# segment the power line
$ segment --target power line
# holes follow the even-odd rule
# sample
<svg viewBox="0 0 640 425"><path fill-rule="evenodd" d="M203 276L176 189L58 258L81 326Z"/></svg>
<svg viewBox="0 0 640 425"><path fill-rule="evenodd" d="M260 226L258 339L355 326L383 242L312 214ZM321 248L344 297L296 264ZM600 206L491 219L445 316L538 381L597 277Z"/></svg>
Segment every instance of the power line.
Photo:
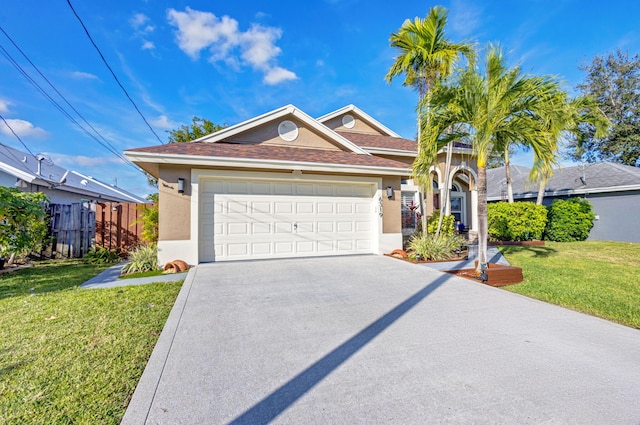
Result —
<svg viewBox="0 0 640 425"><path fill-rule="evenodd" d="M14 130L11 126L1 114L0 113L0 118L9 129L11 132L20 142L31 155L34 156L34 155L25 143Z"/></svg>
<svg viewBox="0 0 640 425"><path fill-rule="evenodd" d="M85 128L72 116L54 99L33 79L11 55L1 44L0 46L0 52L39 92L49 100L52 105L68 119L79 128L98 143L125 163L137 171L144 173L137 167L133 164L116 149L110 144L105 144ZM93 130L99 134L95 129Z"/></svg>
<svg viewBox="0 0 640 425"><path fill-rule="evenodd" d="M66 98L47 78L40 70L30 59L26 54L17 44L7 33L0 25L0 30L29 63L38 73L49 85L65 102L99 137L111 148L110 151L116 154L119 158L125 162L129 162L126 158L122 156L114 146L99 132L89 122Z"/></svg>
<svg viewBox="0 0 640 425"><path fill-rule="evenodd" d="M94 41L87 28L82 20L77 13L70 1L71 0L67 0L67 3L75 16L78 20L83 28L87 36L98 53L104 63L119 86L123 91L138 113L154 135L161 144L164 144L142 113L138 107L119 80L97 45Z"/></svg>

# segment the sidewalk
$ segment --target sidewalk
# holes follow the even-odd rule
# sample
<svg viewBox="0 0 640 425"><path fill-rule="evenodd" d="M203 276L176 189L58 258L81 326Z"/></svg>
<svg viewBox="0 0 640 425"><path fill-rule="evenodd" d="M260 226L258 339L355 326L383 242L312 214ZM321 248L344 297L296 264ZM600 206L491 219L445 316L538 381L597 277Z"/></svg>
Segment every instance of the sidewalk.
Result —
<svg viewBox="0 0 640 425"><path fill-rule="evenodd" d="M126 263L125 261L111 267L94 277L80 285L81 288L88 288L92 289L99 288L108 288L122 286L127 286L147 284L157 282L172 282L185 279L187 275L187 272L140 278L118 279L122 268Z"/></svg>

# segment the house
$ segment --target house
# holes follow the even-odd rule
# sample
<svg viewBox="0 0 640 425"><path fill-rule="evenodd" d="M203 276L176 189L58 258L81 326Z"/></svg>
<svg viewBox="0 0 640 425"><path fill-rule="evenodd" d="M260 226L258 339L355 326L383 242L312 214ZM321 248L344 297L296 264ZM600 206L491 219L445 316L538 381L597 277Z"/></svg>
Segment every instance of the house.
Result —
<svg viewBox="0 0 640 425"><path fill-rule="evenodd" d="M640 243L640 220L638 216L640 209L640 168L607 162L602 162L562 168L556 171L546 184L543 204L548 205L556 199L566 199L572 197L580 197L588 200L593 206L596 218L588 240L605 240ZM530 169L519 166L510 166L513 184L514 199L520 201L536 201L538 190L538 184L527 181ZM488 201L506 200L506 181L504 167L487 170Z"/></svg>
<svg viewBox="0 0 640 425"><path fill-rule="evenodd" d="M422 206L419 189L411 179L411 166L417 154L417 142L403 138L357 107L350 105L315 119L293 105L287 105L188 143L179 143L133 149L123 152L131 161L159 180L159 263L179 258L193 264L201 262L353 254L384 253L403 246L403 236L415 232L418 223L416 211L439 208L439 191L444 183L444 155L441 166L433 167L431 175L435 189ZM464 162L472 152L467 146L457 146L450 172L457 192L449 209L463 218L472 217L474 208L476 172Z"/></svg>
<svg viewBox="0 0 640 425"><path fill-rule="evenodd" d="M0 186L14 187L26 192L43 192L52 204L70 204L84 202L119 202L126 203L130 202L141 203L147 202L142 198L118 187L107 184L89 176L57 166L45 155L38 154L34 156L0 143Z"/></svg>

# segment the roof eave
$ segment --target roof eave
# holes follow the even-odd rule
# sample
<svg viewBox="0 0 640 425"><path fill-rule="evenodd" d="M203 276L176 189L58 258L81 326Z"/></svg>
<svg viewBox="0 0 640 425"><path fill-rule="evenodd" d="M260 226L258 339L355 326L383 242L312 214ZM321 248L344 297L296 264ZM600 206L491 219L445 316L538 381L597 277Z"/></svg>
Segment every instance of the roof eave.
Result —
<svg viewBox="0 0 640 425"><path fill-rule="evenodd" d="M397 175L402 176L411 174L411 168L379 167L380 166L322 163L295 161L221 157L209 156L156 154L125 151L125 156L135 163L142 162L164 163L169 164L206 166L211 167L226 167L272 169L284 169L314 172L329 172L343 174Z"/></svg>

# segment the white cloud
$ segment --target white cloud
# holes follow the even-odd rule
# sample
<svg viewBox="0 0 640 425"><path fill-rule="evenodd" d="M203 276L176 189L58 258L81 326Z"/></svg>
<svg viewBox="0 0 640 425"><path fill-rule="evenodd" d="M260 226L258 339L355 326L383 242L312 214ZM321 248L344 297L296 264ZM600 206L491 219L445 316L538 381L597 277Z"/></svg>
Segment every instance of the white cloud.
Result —
<svg viewBox="0 0 640 425"><path fill-rule="evenodd" d="M0 99L0 113L5 113L9 112L9 105L13 104L10 101L2 99Z"/></svg>
<svg viewBox="0 0 640 425"><path fill-rule="evenodd" d="M135 29L138 30L150 19L144 14L140 13L135 13L129 20L130 25Z"/></svg>
<svg viewBox="0 0 640 425"><path fill-rule="evenodd" d="M254 69L264 72L265 76L264 81L268 84L277 84L281 82L298 78L293 72L277 66L276 58L282 51L276 44L282 35L282 29L253 24L248 31L240 31L238 21L226 15L219 18L212 13L194 10L188 7L183 12L172 9L167 10L167 18L170 24L176 27L176 40L179 47L189 56L195 60L199 58L202 51L207 50L210 54L209 61L213 63L221 61L232 67L249 66Z"/></svg>
<svg viewBox="0 0 640 425"><path fill-rule="evenodd" d="M101 80L96 75L84 72L79 71L71 72L71 76L76 79L87 79L92 80L90 79L97 80Z"/></svg>
<svg viewBox="0 0 640 425"><path fill-rule="evenodd" d="M19 136L22 137L40 137L40 138L48 136L47 132L41 128L35 126L31 123L27 121L19 119L6 119L7 124L12 128L8 128L4 123L0 123L0 132L8 136L13 136L11 129Z"/></svg>
<svg viewBox="0 0 640 425"><path fill-rule="evenodd" d="M153 120L151 120L151 124L156 127L164 129L171 129L177 127L177 123L171 120L165 115L160 115L159 117Z"/></svg>
<svg viewBox="0 0 640 425"><path fill-rule="evenodd" d="M295 73L280 67L274 67L267 71L264 77L263 81L268 85L276 85L282 82L290 80L295 80L298 78Z"/></svg>
<svg viewBox="0 0 640 425"><path fill-rule="evenodd" d="M77 155L69 155L54 153L47 154L50 156L56 165L66 168L75 169L74 167L86 167L103 166L107 164L123 164L122 160L114 156L100 157Z"/></svg>
<svg viewBox="0 0 640 425"><path fill-rule="evenodd" d="M452 30L454 33L462 37L467 37L475 32L481 23L482 10L474 3L462 0L454 0L451 5L450 22Z"/></svg>
<svg viewBox="0 0 640 425"><path fill-rule="evenodd" d="M153 42L146 40L145 39L141 48L143 50L151 50L155 49L155 46Z"/></svg>

